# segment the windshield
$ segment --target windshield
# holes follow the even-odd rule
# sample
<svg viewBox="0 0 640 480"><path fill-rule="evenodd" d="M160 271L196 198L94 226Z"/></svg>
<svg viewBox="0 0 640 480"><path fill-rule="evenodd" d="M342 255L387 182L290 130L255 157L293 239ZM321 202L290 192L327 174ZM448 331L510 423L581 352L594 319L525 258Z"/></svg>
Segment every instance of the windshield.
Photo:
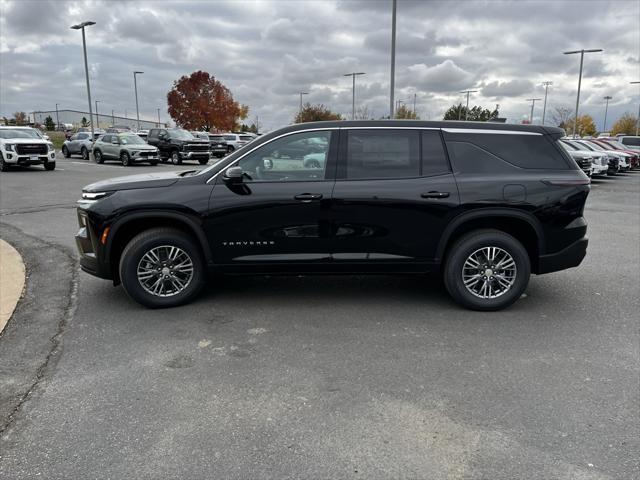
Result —
<svg viewBox="0 0 640 480"><path fill-rule="evenodd" d="M592 144L585 143L581 142L578 142L578 144L586 149L593 151L599 150L603 150L602 149L598 149Z"/></svg>
<svg viewBox="0 0 640 480"><path fill-rule="evenodd" d="M622 140L622 144L628 146L628 145L635 146L640 146L640 137L624 137Z"/></svg>
<svg viewBox="0 0 640 480"><path fill-rule="evenodd" d="M0 129L0 138L5 139L20 139L24 138L29 139L43 139L35 130L29 129Z"/></svg>
<svg viewBox="0 0 640 480"><path fill-rule="evenodd" d="M592 150L605 151L606 149L600 145L594 142L588 142L589 147L593 147Z"/></svg>
<svg viewBox="0 0 640 480"><path fill-rule="evenodd" d="M119 135L119 137L121 144L125 145L129 144L133 145L146 144L146 143L142 138L137 135L127 134L129 135Z"/></svg>
<svg viewBox="0 0 640 480"><path fill-rule="evenodd" d="M194 136L189 132L185 130L179 129L169 129L168 132L171 137L175 139L184 140L193 140Z"/></svg>
<svg viewBox="0 0 640 480"><path fill-rule="evenodd" d="M605 142L616 150L625 150L627 149L626 146L618 141L612 140L608 140Z"/></svg>
<svg viewBox="0 0 640 480"><path fill-rule="evenodd" d="M561 140L561 142L562 146L570 150L580 150L575 145L567 141L563 140Z"/></svg>

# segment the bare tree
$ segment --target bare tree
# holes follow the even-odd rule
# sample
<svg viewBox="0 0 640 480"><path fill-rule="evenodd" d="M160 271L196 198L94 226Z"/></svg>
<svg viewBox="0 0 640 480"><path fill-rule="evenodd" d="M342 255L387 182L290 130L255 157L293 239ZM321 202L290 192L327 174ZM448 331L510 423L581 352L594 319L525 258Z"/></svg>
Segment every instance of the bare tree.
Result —
<svg viewBox="0 0 640 480"><path fill-rule="evenodd" d="M355 112L355 119L358 120L368 120L373 119L373 116L369 111L368 107L365 105L358 107Z"/></svg>
<svg viewBox="0 0 640 480"><path fill-rule="evenodd" d="M562 128L565 128L569 120L571 120L573 115L573 111L571 108L564 106L555 107L551 114L551 118L554 124Z"/></svg>

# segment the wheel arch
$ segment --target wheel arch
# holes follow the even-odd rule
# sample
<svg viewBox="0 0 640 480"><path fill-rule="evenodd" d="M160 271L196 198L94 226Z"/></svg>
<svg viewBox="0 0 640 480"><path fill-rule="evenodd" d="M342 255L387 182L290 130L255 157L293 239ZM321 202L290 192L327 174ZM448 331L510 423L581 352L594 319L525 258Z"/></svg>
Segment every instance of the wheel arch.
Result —
<svg viewBox="0 0 640 480"><path fill-rule="evenodd" d="M110 230L106 247L106 261L109 265L113 276L114 285L120 283L118 266L123 250L133 237L146 230L159 227L175 228L193 237L196 241L207 264L212 263L212 257L207 239L197 217L182 212L168 211L139 212L127 214L113 223Z"/></svg>
<svg viewBox="0 0 640 480"><path fill-rule="evenodd" d="M545 253L544 233L539 221L532 215L526 212L506 208L504 209L481 209L461 214L453 219L444 231L437 248L436 261L442 263L448 254L448 250L458 238L470 231L480 229L493 229L502 231L511 235L522 243L529 256L532 272L537 274L540 255Z"/></svg>

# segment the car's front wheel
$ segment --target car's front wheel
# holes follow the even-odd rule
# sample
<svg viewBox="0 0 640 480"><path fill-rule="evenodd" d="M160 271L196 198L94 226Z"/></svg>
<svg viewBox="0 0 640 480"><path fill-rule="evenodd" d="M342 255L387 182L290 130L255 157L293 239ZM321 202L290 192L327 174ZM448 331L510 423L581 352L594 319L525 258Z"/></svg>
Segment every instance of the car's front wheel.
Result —
<svg viewBox="0 0 640 480"><path fill-rule="evenodd" d="M152 308L160 308L177 306L191 301L200 291L205 282L206 274L202 255L196 242L188 235L178 230L167 228L154 228L140 233L127 244L120 259L119 272L124 289L131 298L142 305Z"/></svg>
<svg viewBox="0 0 640 480"><path fill-rule="evenodd" d="M5 172L6 172L10 170L10 166L9 164L5 162L4 158L1 153L0 156L0 171Z"/></svg>
<svg viewBox="0 0 640 480"><path fill-rule="evenodd" d="M49 171L53 171L54 170L56 166L56 162L45 162L44 165L45 170Z"/></svg>
<svg viewBox="0 0 640 480"><path fill-rule="evenodd" d="M62 152L64 157L66 158L70 158L71 156L71 155L66 145L62 147Z"/></svg>
<svg viewBox="0 0 640 480"><path fill-rule="evenodd" d="M182 160L181 159L178 151L173 151L171 154L171 160L172 164L176 165L180 165L182 164Z"/></svg>
<svg viewBox="0 0 640 480"><path fill-rule="evenodd" d="M449 293L456 302L472 310L493 311L506 308L518 300L528 285L530 274L530 261L527 251L519 241L505 232L487 229L469 232L457 240L450 248L444 267L444 283Z"/></svg>
<svg viewBox="0 0 640 480"><path fill-rule="evenodd" d="M120 158L122 165L126 167L129 166L130 166L131 162L130 155L125 151L123 151L120 156Z"/></svg>

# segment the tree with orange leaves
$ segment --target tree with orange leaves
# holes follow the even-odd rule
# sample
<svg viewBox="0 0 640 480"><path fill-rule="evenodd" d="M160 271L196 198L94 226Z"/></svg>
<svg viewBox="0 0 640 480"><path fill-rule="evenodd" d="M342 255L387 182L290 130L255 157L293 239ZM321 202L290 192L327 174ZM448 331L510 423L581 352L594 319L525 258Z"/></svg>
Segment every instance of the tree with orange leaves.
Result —
<svg viewBox="0 0 640 480"><path fill-rule="evenodd" d="M226 130L233 130L239 120L245 118L248 114L248 107L240 104L234 100L230 90L207 72L197 71L188 76L182 76L179 80L175 81L173 87L167 95L168 107L168 113L178 126L190 130L200 130L209 131L213 129Z"/></svg>

